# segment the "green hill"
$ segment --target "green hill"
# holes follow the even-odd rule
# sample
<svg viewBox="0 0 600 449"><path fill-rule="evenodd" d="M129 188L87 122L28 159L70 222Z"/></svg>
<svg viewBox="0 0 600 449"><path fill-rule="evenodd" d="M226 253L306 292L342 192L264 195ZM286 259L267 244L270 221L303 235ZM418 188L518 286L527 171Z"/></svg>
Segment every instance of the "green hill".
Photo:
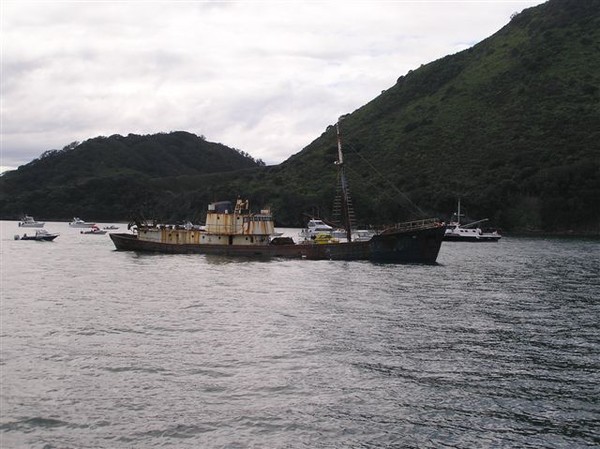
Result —
<svg viewBox="0 0 600 449"><path fill-rule="evenodd" d="M454 210L459 196L472 218L489 217L495 224L508 230L525 231L600 233L600 1L554 0L514 16L510 23L494 35L470 49L438 60L400 77L396 85L347 117L342 123L348 164L352 169L351 183L357 215L381 220L411 218L421 214L406 200L404 194L428 214L446 216ZM334 130L330 129L302 151L274 170L295 199L315 196L321 211L331 206L331 190L321 188L332 184L331 163L336 157Z"/></svg>
<svg viewBox="0 0 600 449"><path fill-rule="evenodd" d="M356 214L362 224L390 222L427 215L448 218L460 197L468 215L475 219L489 217L493 224L509 231L600 234L600 0L552 0L514 16L503 29L470 49L427 64L399 78L396 84L342 120L345 153ZM44 163L45 157L0 178L0 213L3 218L24 211L40 217L70 216L75 213L92 219L125 218L128 211L143 204L152 215L174 219L200 217L208 201L247 196L255 206L272 205L279 225L300 226L305 212L330 217L335 190L336 139L333 127L327 129L303 150L278 166L259 167L251 160L244 166L229 165L227 177L220 174L224 166L192 166L173 163L167 142L156 143L156 157L149 160L144 154L120 150L120 139L110 138L111 163L103 157L91 165L82 157L65 164L79 177L61 178L58 170L50 184L44 170L37 171L39 178L24 176ZM82 176L92 166L88 177ZM66 154L51 155L59 159Z"/></svg>
<svg viewBox="0 0 600 449"><path fill-rule="evenodd" d="M105 220L126 219L142 202L164 196L170 189L167 179L177 184L177 178L198 176L203 174L255 168L263 164L243 152L215 143L207 142L204 138L185 132L173 132L168 134L99 137L88 140L80 144L74 143L60 150L47 151L39 158L15 171L5 173L0 180L1 191L0 198L2 216L14 218L25 212L48 218L63 219L76 215Z"/></svg>

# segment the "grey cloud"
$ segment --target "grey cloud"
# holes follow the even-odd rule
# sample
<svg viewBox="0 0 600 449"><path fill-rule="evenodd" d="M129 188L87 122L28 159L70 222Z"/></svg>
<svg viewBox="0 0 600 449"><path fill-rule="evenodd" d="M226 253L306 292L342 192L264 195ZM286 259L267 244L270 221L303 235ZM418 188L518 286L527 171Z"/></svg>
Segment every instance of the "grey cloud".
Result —
<svg viewBox="0 0 600 449"><path fill-rule="evenodd" d="M465 43L480 41L504 25L516 8L538 4L543 0L526 0L516 5L499 0L495 2L377 2L347 3L343 9L327 2L113 2L7 2L3 17L2 64L2 165L17 166L52 148L60 148L74 140L83 140L100 135L186 130L241 149L269 163L279 163L317 137L339 115L353 111L392 85L399 76L422 64L464 48Z"/></svg>

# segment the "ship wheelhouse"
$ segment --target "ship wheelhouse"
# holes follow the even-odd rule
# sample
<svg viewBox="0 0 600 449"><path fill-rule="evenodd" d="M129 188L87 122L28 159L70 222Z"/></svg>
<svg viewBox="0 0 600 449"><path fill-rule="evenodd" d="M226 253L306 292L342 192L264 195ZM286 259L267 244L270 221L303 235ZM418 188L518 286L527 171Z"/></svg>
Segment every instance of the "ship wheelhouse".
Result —
<svg viewBox="0 0 600 449"><path fill-rule="evenodd" d="M209 204L207 213L206 224L206 232L201 239L201 243L231 245L262 245L269 244L271 235L275 233L273 217L269 209L264 209L257 213L252 213L249 208L247 200L238 199L234 207L230 201L217 202Z"/></svg>

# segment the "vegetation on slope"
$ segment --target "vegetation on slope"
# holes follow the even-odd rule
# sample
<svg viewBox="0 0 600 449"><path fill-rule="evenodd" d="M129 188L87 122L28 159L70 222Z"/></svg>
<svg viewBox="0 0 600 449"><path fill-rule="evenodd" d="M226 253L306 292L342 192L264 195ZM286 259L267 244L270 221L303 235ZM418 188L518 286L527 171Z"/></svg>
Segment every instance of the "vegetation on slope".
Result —
<svg viewBox="0 0 600 449"><path fill-rule="evenodd" d="M361 224L384 223L427 215L448 218L460 197L468 215L474 219L489 217L494 224L508 231L527 231L600 233L600 0L552 0L514 16L509 24L488 39L467 50L427 64L399 78L395 85L342 120L345 154L356 213ZM331 127L300 152L278 166L264 167L249 158L229 159L219 165L219 151L205 155L197 164L181 155L174 158L171 143L153 135L153 156L121 143L121 138L108 137L106 146L94 162L89 162L90 153L40 169L46 157L1 178L0 212L3 217L23 211L44 217L63 217L77 214L95 219L126 219L132 210L141 206L156 219L193 219L200 222L208 201L248 197L255 206L272 205L279 225L300 226L305 213L330 217L336 182L336 131ZM65 158L67 154L52 154L52 158Z"/></svg>
<svg viewBox="0 0 600 449"><path fill-rule="evenodd" d="M24 213L34 214L41 217L63 219L78 215L94 219L114 220L127 218L140 202L151 202L170 193L171 188L178 190L177 179L211 173L247 169L264 165L261 160L256 161L244 152L232 149L220 144L208 142L203 138L186 132L174 132L167 134L98 137L79 144L75 142L60 150L51 150L43 153L41 157L15 171L5 173L0 180L1 190L0 200L2 215L15 218ZM167 180L174 181L172 186Z"/></svg>
<svg viewBox="0 0 600 449"><path fill-rule="evenodd" d="M355 173L351 180L358 215L400 218L418 215L397 189L405 194L429 214L448 214L454 210L459 196L473 218L488 217L504 229L566 232L570 230L597 233L600 220L600 63L600 2L581 2L569 0L554 0L515 16L509 24L493 36L468 50L433 62L400 78L397 84L343 120L347 159ZM335 157L335 133L330 129L303 151L282 165L281 177L300 184L303 180L329 177L322 168ZM395 194L403 209L393 212L389 194Z"/></svg>

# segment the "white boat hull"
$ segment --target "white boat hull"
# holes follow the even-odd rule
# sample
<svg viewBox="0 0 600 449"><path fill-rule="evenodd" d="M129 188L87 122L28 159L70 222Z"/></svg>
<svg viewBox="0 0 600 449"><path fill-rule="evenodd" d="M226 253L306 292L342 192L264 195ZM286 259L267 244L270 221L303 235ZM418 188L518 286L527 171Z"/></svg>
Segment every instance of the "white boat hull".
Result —
<svg viewBox="0 0 600 449"><path fill-rule="evenodd" d="M33 223L19 223L19 227L28 228L43 228L45 224L45 222L35 222Z"/></svg>

